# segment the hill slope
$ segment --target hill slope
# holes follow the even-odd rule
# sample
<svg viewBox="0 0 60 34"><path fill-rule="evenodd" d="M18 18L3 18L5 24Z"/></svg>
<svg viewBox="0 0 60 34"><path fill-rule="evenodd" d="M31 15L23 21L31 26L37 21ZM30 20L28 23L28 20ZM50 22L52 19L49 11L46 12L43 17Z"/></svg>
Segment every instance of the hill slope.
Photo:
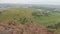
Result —
<svg viewBox="0 0 60 34"><path fill-rule="evenodd" d="M51 25L54 26L56 24L60 23L60 15L53 13L48 13L40 11L35 9L29 8L11 8L7 10L2 10L4 11L0 12L0 22L4 22L2 23L8 22L6 23L10 22L15 21L22 24L30 23L34 23L46 26L46 27ZM57 31L58 31L58 30L57 29ZM59 29L59 31L60 31L60 30Z"/></svg>
<svg viewBox="0 0 60 34"><path fill-rule="evenodd" d="M54 13L50 14L52 13L47 13L33 9L29 8L11 8L7 10L3 10L3 11L0 16L0 22L7 22L12 21L25 22L37 22L37 23L45 26L50 25L52 25L60 22L59 18L60 20L60 16L58 15L52 14Z"/></svg>

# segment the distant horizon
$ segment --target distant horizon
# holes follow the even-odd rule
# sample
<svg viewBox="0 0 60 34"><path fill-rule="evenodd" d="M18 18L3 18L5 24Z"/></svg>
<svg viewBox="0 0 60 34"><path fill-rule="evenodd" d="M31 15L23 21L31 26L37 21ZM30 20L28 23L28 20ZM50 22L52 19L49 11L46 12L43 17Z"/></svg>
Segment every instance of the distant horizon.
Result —
<svg viewBox="0 0 60 34"><path fill-rule="evenodd" d="M54 5L60 5L60 0L0 0L0 5L1 3L12 4L43 4Z"/></svg>
<svg viewBox="0 0 60 34"><path fill-rule="evenodd" d="M30 4L35 4L44 5L60 5L60 3L44 3L40 2L42 3L32 3ZM0 3L1 4L28 4L30 3Z"/></svg>

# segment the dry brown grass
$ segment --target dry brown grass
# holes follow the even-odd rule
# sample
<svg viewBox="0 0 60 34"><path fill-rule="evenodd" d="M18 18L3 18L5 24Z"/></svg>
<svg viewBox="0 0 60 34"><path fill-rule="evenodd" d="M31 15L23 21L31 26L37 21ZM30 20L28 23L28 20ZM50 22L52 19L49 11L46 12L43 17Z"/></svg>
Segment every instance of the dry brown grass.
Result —
<svg viewBox="0 0 60 34"><path fill-rule="evenodd" d="M36 23L26 24L22 24L14 22L11 22L7 23L0 23L0 34L58 34L56 32L49 30L43 26L35 24Z"/></svg>

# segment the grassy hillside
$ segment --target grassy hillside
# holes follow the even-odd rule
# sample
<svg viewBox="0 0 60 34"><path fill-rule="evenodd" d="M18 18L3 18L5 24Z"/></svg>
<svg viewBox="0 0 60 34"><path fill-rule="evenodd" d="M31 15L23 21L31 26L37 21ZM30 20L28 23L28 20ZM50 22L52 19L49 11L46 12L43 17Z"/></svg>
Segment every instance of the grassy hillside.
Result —
<svg viewBox="0 0 60 34"><path fill-rule="evenodd" d="M51 25L54 26L56 24L60 23L60 17L59 13L48 13L40 11L30 8L11 8L7 10L3 10L0 14L0 22L9 22L14 21L19 22L23 24L28 23L33 23L34 22L38 24L46 26L46 27ZM59 29L55 31L58 31L56 32L60 31ZM60 26L60 25L59 24L59 26Z"/></svg>
<svg viewBox="0 0 60 34"><path fill-rule="evenodd" d="M5 22L10 21L19 21L21 19L26 18L27 20L36 22L40 24L48 26L46 25L52 25L56 23L59 23L60 21L60 16L58 15L53 14L49 13L47 13L33 9L29 8L10 8L12 9L4 10L3 11L0 17L0 22L2 22L7 21Z"/></svg>
<svg viewBox="0 0 60 34"><path fill-rule="evenodd" d="M8 10L3 10L2 15L0 17L0 21L7 21L18 20L23 17L31 18L32 17L31 14L32 11L36 11L35 10L29 9L28 10L23 8L19 9L21 8L14 9L16 8L12 8ZM29 12L29 13L28 14L28 12Z"/></svg>
<svg viewBox="0 0 60 34"><path fill-rule="evenodd" d="M25 18L26 22L28 21L29 22L37 22L35 23L40 24L46 26L55 24L60 22L60 15L51 13L47 13L33 9L29 8L11 8L7 10L3 10L3 11L0 16L0 22L3 22L14 21L20 22L24 20Z"/></svg>

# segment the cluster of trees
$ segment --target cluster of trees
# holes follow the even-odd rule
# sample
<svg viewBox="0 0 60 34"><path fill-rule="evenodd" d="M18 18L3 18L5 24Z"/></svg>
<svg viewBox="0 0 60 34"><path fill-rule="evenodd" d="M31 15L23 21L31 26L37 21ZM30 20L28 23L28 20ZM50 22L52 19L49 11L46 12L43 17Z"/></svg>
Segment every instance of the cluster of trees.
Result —
<svg viewBox="0 0 60 34"><path fill-rule="evenodd" d="M42 15L43 17L43 15L37 12L33 12L32 15L33 16L36 18L38 17L39 19Z"/></svg>
<svg viewBox="0 0 60 34"><path fill-rule="evenodd" d="M45 12L39 13L41 12L33 12L32 15L33 16L36 18L39 18L43 16L49 16L50 14Z"/></svg>

